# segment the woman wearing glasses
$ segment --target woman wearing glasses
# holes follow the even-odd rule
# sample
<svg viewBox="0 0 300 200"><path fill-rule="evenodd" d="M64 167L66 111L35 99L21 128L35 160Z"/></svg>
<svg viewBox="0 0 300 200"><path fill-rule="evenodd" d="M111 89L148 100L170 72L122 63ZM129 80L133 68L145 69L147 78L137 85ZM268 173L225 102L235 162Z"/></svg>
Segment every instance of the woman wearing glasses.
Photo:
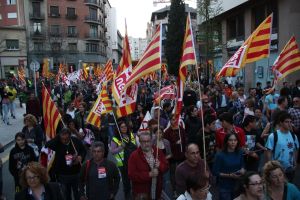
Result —
<svg viewBox="0 0 300 200"><path fill-rule="evenodd" d="M184 194L182 194L176 199L179 200L212 200L212 196L210 192L209 191L210 187L209 183L209 179L206 177L199 175L195 174L197 175L192 176L188 176L187 180L186 181L186 188L187 188Z"/></svg>
<svg viewBox="0 0 300 200"><path fill-rule="evenodd" d="M264 183L258 172L250 171L248 172L246 172L244 176L241 178L239 186L239 192L242 194L233 200L263 200L264 198L264 194L263 185Z"/></svg>
<svg viewBox="0 0 300 200"><path fill-rule="evenodd" d="M15 199L16 200L65 200L63 191L62 190L62 186L56 183L49 183L49 178L47 174L47 170L38 163L36 162L30 162L24 169L21 174L20 178L20 182L23 187L22 191L16 194Z"/></svg>
<svg viewBox="0 0 300 200"><path fill-rule="evenodd" d="M269 161L264 165L263 172L263 177L266 182L266 192L267 200L299 200L300 198L300 192L298 188L293 184L288 182L285 176L284 170L279 161Z"/></svg>

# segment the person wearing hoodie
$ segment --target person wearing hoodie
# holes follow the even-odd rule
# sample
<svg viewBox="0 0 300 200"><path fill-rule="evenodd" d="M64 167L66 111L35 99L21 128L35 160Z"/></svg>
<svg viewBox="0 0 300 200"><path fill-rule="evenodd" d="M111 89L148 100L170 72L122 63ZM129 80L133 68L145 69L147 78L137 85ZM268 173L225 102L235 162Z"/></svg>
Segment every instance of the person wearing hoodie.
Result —
<svg viewBox="0 0 300 200"><path fill-rule="evenodd" d="M14 178L15 186L15 192L19 192L21 188L19 181L19 177L22 170L29 162L33 161L37 161L37 157L36 157L33 149L27 143L25 139L25 134L21 132L18 132L15 136L15 141L16 143L14 148L10 151L9 158L9 170L11 174Z"/></svg>

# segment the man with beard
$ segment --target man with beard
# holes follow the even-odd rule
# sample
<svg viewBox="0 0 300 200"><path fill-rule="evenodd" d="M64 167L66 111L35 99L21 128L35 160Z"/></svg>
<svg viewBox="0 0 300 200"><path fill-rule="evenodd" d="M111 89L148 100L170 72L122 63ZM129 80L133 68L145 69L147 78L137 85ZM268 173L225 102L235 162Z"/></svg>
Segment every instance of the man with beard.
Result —
<svg viewBox="0 0 300 200"><path fill-rule="evenodd" d="M132 183L132 188L134 199L150 199L150 197L153 199L160 199L162 190L162 180L164 172L166 172L168 168L168 164L165 157L164 153L159 149L153 148L152 143L152 135L148 132L143 132L139 137L140 147L131 154L129 158L128 165L128 175ZM152 195L153 186L155 187L155 197L153 193ZM156 179L156 184L152 184L155 179Z"/></svg>

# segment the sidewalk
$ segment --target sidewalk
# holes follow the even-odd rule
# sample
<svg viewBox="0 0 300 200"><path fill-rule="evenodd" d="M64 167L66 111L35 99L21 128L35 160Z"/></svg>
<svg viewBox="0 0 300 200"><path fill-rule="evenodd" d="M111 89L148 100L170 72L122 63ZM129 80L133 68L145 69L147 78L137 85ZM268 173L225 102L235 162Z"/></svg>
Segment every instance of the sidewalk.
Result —
<svg viewBox="0 0 300 200"><path fill-rule="evenodd" d="M16 133L21 131L24 125L23 120L23 115L26 111L25 106L25 104L23 104L23 108L20 108L19 102L18 98L15 103L16 103L16 119L13 119L9 112L9 121L11 125L5 125L2 119L0 121L0 140L2 144L3 145L5 146L9 144L14 141L14 137Z"/></svg>

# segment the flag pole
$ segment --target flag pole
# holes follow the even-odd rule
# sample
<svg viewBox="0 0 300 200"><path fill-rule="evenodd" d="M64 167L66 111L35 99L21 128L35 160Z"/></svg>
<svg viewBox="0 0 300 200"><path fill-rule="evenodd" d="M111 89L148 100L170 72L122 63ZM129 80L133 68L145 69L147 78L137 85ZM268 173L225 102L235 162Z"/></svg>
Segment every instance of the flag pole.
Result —
<svg viewBox="0 0 300 200"><path fill-rule="evenodd" d="M123 138L118 125L114 112L112 112L113 114L114 120L116 124L117 129L121 140L123 140Z"/></svg>

